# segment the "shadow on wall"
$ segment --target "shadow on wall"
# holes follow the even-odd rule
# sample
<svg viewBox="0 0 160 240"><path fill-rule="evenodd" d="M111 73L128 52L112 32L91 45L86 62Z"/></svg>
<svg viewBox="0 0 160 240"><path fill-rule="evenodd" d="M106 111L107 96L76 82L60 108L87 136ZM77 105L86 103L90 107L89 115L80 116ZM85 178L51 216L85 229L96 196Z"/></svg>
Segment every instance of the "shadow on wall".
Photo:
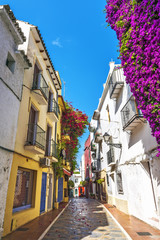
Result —
<svg viewBox="0 0 160 240"><path fill-rule="evenodd" d="M120 91L120 92L117 99L116 98L116 102L115 105L116 103L115 110L115 115L119 109L120 105L121 106L123 98L123 91Z"/></svg>
<svg viewBox="0 0 160 240"><path fill-rule="evenodd" d="M141 141L142 147L144 149L144 153L150 151L155 148L157 147L157 143L155 138L151 135L151 130L149 125L148 122L146 123L141 123L136 127L135 127L130 136L129 141L129 145L128 143L129 148L131 147L135 144Z"/></svg>

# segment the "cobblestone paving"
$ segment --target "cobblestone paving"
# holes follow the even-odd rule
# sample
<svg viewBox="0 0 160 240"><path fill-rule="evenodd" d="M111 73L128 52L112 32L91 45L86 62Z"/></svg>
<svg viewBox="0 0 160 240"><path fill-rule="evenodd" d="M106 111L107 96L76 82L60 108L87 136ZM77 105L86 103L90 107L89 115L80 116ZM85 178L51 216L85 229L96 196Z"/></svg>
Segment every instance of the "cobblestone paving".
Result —
<svg viewBox="0 0 160 240"><path fill-rule="evenodd" d="M101 204L96 201L92 199L77 198L72 200L68 207L58 219L55 223L50 229L43 239L44 240L73 240L104 240L108 239L112 240L116 239L119 240L123 240L127 239L120 229L107 212L103 208Z"/></svg>

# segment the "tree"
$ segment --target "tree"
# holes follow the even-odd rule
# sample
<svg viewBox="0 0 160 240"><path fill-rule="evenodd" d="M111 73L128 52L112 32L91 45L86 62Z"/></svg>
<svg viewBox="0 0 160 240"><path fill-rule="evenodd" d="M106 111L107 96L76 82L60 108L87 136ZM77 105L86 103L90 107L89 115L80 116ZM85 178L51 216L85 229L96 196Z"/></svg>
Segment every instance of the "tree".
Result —
<svg viewBox="0 0 160 240"><path fill-rule="evenodd" d="M71 180L69 180L68 183L69 188L73 188L74 186L74 182Z"/></svg>

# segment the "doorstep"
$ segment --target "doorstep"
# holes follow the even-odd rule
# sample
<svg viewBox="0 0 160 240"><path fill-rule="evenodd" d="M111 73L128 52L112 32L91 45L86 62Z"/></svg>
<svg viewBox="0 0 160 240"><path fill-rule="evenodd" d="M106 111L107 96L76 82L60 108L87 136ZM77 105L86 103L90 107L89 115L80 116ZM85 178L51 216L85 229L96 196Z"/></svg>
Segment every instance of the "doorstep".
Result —
<svg viewBox="0 0 160 240"><path fill-rule="evenodd" d="M153 239L160 240L160 230L157 229L139 219L135 217L124 213L119 210L114 206L109 204L103 203L102 203L105 207L117 221L133 240L149 240Z"/></svg>
<svg viewBox="0 0 160 240"><path fill-rule="evenodd" d="M20 227L13 232L2 238L2 240L38 240L40 237L46 230L49 226L58 216L66 207L68 203L64 203L64 202L59 204L59 209L54 209L40 216L26 224Z"/></svg>

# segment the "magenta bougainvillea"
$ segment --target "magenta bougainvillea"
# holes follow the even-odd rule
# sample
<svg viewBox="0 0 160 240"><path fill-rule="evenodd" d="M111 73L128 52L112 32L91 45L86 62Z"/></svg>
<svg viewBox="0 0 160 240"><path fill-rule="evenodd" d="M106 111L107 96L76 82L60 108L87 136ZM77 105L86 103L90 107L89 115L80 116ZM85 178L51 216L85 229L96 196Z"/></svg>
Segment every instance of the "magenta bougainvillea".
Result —
<svg viewBox="0 0 160 240"><path fill-rule="evenodd" d="M62 127L62 135L63 143L61 144L65 145L66 153L67 157L70 161L74 161L78 152L79 148L79 136L80 138L83 134L87 125L88 125L88 117L86 114L79 110L74 108L71 103L65 102L65 104L66 110L63 112L61 121ZM63 135L68 135L70 136L70 140L63 138Z"/></svg>
<svg viewBox="0 0 160 240"><path fill-rule="evenodd" d="M156 139L158 144L160 145L160 0L108 0L106 7L106 20L109 24L116 32L119 41L120 49L120 57L125 77L126 75L126 82L129 83L131 90L137 102L139 108L141 109L144 116L148 121L152 130L152 134ZM160 147L158 147L159 153L160 156Z"/></svg>

